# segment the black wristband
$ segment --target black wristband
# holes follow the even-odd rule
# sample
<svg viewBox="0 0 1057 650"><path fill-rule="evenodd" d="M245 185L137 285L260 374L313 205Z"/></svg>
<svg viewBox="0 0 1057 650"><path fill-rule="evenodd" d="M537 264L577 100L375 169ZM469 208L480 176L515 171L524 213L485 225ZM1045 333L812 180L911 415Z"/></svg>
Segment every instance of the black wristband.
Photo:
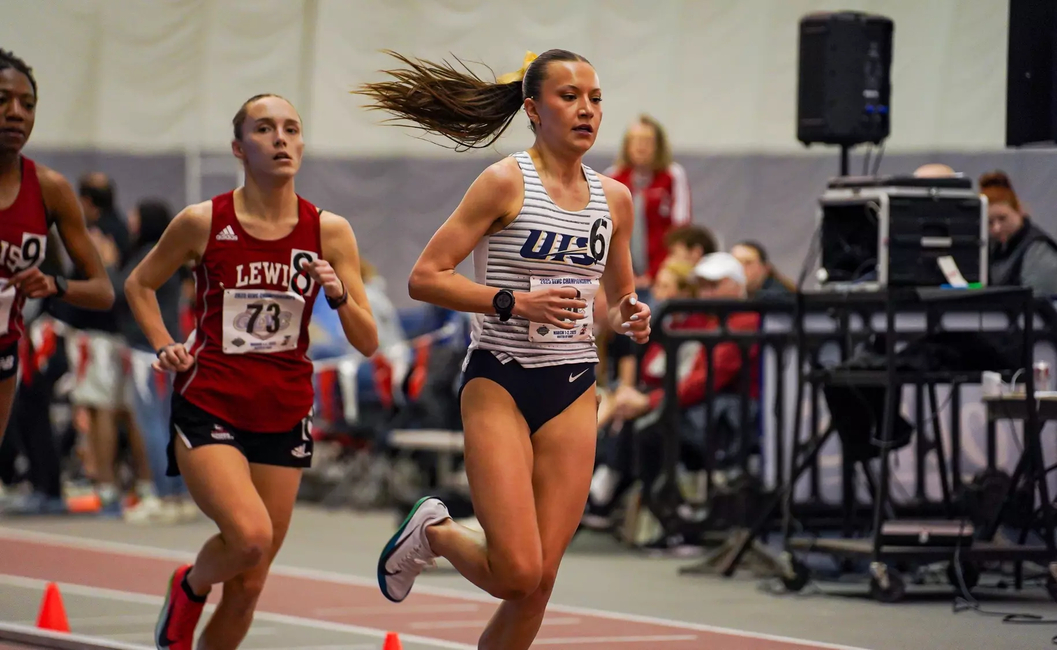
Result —
<svg viewBox="0 0 1057 650"><path fill-rule="evenodd" d="M348 293L347 288L343 283L343 294L339 298L333 299L325 294L324 295L329 306L333 309L337 309L346 303L348 299Z"/></svg>

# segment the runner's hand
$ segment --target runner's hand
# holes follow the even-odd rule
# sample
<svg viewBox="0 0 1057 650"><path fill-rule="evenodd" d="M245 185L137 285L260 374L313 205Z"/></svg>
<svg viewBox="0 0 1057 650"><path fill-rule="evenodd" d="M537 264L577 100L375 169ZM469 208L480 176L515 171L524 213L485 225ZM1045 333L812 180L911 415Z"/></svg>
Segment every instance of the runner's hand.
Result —
<svg viewBox="0 0 1057 650"><path fill-rule="evenodd" d="M619 323L614 323L615 331L629 336L637 343L643 344L649 341L651 330L651 311L648 305L639 300L634 292L624 297L618 305Z"/></svg>
<svg viewBox="0 0 1057 650"><path fill-rule="evenodd" d="M574 321L586 318L583 312L587 307L587 302L577 297L578 291L571 287L551 287L528 292L515 292L514 314L533 322L550 324L563 329L572 329L578 326Z"/></svg>
<svg viewBox="0 0 1057 650"><path fill-rule="evenodd" d="M163 372L182 372L188 370L194 363L194 359L187 351L183 343L174 343L163 347L158 353L158 359L151 365L155 370Z"/></svg>
<svg viewBox="0 0 1057 650"><path fill-rule="evenodd" d="M303 265L302 269L306 271L313 280L320 285L325 294L332 299L339 299L344 293L345 287L328 261L318 258L312 262Z"/></svg>
<svg viewBox="0 0 1057 650"><path fill-rule="evenodd" d="M32 299L43 298L53 295L57 291L54 278L45 274L37 267L33 266L16 273L8 281L8 286L13 286L20 291L28 298Z"/></svg>

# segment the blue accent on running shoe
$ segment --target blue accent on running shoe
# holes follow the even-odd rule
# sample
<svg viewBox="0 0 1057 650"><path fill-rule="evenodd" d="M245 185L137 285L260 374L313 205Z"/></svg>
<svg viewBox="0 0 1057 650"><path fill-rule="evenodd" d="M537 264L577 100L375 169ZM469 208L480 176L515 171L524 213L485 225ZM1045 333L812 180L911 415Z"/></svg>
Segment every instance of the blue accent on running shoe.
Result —
<svg viewBox="0 0 1057 650"><path fill-rule="evenodd" d="M392 602L397 603L402 601L394 598L388 593L385 579L389 575L385 568L385 564L395 551L397 547L397 543L412 518L424 502L435 497L431 495L423 497L416 502L398 529L384 547L379 559L377 567L377 576L380 589L383 595Z"/></svg>

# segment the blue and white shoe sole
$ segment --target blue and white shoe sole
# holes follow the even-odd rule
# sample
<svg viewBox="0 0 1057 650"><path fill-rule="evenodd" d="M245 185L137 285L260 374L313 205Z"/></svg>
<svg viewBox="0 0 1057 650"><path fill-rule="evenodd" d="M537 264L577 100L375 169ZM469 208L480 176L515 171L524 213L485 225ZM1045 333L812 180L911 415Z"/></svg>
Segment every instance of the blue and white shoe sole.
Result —
<svg viewBox="0 0 1057 650"><path fill-rule="evenodd" d="M164 634L168 625L170 613L170 604L174 588L180 587L176 583L175 578L176 570L169 579L169 587L166 593L159 619L156 624L154 638L156 650L167 650L170 646L161 644L167 639Z"/></svg>
<svg viewBox="0 0 1057 650"><path fill-rule="evenodd" d="M389 594L386 584L386 573L385 566L388 560L392 555L396 547L399 540L413 517L425 501L436 497L430 496L425 496L418 500L398 529L390 539L384 548L380 556L377 567L377 576L380 589L383 595L392 602L397 603L402 602L403 599L396 599Z"/></svg>

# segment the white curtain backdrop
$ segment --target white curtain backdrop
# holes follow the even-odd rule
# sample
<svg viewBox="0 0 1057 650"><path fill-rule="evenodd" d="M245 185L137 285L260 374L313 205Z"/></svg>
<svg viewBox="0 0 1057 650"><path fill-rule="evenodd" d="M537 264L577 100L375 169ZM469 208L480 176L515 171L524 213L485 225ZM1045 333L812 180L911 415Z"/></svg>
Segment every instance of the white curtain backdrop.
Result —
<svg viewBox="0 0 1057 650"><path fill-rule="evenodd" d="M859 10L886 15L895 21L893 79L893 131L888 150L991 150L1004 145L1007 4L1006 0L532 0L255 0L0 0L0 45L24 57L38 72L41 98L34 144L49 148L96 148L137 152L227 149L231 118L243 100L259 92L275 92L290 98L303 114L312 152L341 156L437 155L445 153L402 130L377 126L381 116L362 110L362 98L348 94L357 84L380 78L376 71L393 63L379 51L386 48L435 60L453 55L487 64L498 74L519 67L524 52L561 47L582 53L596 65L603 85L605 115L598 148L615 150L625 123L644 110L665 123L679 152L792 152L801 147L795 140L797 25L801 16L815 10ZM531 140L521 117L497 148L504 152L525 146Z"/></svg>

